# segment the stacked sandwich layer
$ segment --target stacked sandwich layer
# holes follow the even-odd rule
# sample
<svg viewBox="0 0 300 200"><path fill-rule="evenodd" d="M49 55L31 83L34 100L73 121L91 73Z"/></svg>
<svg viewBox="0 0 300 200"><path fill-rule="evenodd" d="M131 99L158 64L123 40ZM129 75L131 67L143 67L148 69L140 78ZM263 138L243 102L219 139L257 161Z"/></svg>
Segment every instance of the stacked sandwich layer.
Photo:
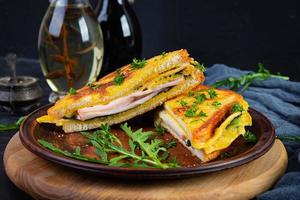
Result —
<svg viewBox="0 0 300 200"><path fill-rule="evenodd" d="M204 86L199 85L192 90L164 103L164 109L158 112L156 119L156 123L163 126L195 155L205 162L213 159L220 155L221 151L231 145L232 142L240 135L245 133L245 126L250 126L252 122L250 114L247 112L248 106L247 102L243 100L243 96L228 90L218 90Z"/></svg>
<svg viewBox="0 0 300 200"><path fill-rule="evenodd" d="M166 101L179 95L191 89L204 81L204 77L203 72L197 67L198 63L193 60L189 55L185 49L163 54L152 58L148 60L136 60L132 63L124 67L77 91L73 94L67 95L48 110L48 114L37 119L39 123L54 123L58 126L62 126L65 132L70 132L87 130L97 128L104 124L110 125L123 122L157 107L161 105Z"/></svg>

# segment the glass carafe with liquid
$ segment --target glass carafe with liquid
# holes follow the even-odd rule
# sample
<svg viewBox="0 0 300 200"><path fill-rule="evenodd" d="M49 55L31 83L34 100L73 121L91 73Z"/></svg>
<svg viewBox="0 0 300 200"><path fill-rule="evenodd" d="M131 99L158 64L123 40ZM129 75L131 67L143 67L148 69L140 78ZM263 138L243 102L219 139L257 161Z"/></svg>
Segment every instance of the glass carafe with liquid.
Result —
<svg viewBox="0 0 300 200"><path fill-rule="evenodd" d="M95 81L100 72L103 59L103 38L101 28L91 7L88 0L52 0L40 27L38 46L40 62L42 70L48 84L53 91L49 98L49 102L54 102L62 96L66 94L71 88L78 89L90 82Z"/></svg>

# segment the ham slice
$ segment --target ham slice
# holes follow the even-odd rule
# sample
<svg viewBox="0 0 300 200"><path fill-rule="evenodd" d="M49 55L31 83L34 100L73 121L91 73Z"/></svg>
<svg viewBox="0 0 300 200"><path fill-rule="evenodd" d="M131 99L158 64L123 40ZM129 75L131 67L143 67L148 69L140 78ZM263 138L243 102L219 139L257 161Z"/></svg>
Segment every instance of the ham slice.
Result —
<svg viewBox="0 0 300 200"><path fill-rule="evenodd" d="M183 79L184 78L180 78L173 81L160 85L157 87L153 89L149 89L144 91L138 91L127 96L116 99L105 105L98 105L90 107L83 108L78 110L77 113L78 113L77 118L78 119L83 121L97 117L110 115L122 112L128 110L137 106L144 103L155 96L162 91L169 87L171 87L179 84Z"/></svg>

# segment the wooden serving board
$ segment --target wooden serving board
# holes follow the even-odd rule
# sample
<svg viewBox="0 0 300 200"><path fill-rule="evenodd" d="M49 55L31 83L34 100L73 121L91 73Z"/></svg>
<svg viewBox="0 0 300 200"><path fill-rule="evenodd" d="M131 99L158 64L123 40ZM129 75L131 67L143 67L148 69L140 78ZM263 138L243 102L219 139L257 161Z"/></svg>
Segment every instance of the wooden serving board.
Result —
<svg viewBox="0 0 300 200"><path fill-rule="evenodd" d="M10 141L7 146L4 155L4 163L6 172L9 177L18 187L37 199L139 199L161 199L159 200L169 199L250 199L267 190L271 187L285 171L287 166L287 153L281 141L277 139L271 149L263 156L247 164L237 167L217 172L204 174L193 178L172 180L140 181L135 181L112 179L98 177L77 172L70 169L44 160L34 155L24 148L17 133Z"/></svg>

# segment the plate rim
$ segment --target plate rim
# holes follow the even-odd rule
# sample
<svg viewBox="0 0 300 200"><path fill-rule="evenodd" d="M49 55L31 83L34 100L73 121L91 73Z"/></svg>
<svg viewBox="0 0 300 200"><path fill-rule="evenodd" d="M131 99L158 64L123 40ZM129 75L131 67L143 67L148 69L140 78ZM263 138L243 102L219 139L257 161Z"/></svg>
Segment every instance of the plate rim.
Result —
<svg viewBox="0 0 300 200"><path fill-rule="evenodd" d="M269 126L270 137L265 141L259 140L254 146L238 155L238 158L234 159L234 156L224 160L205 163L196 167L182 167L166 169L163 170L155 168L145 168L116 167L78 160L55 153L41 146L33 136L31 133L27 133L26 126L27 124L31 125L30 119L38 113L54 104L47 104L35 110L28 115L26 117L22 123L19 130L19 137L24 147L32 153L43 159L60 165L87 172L104 176L122 178L131 178L138 179L142 178L153 179L176 178L183 177L188 177L192 175L197 175L205 173L218 171L239 166L250 162L260 157L270 150L275 140L275 130L273 125L267 117L260 112L252 108L249 108L250 113L254 113L262 118ZM258 149L254 148L260 144L262 146Z"/></svg>

